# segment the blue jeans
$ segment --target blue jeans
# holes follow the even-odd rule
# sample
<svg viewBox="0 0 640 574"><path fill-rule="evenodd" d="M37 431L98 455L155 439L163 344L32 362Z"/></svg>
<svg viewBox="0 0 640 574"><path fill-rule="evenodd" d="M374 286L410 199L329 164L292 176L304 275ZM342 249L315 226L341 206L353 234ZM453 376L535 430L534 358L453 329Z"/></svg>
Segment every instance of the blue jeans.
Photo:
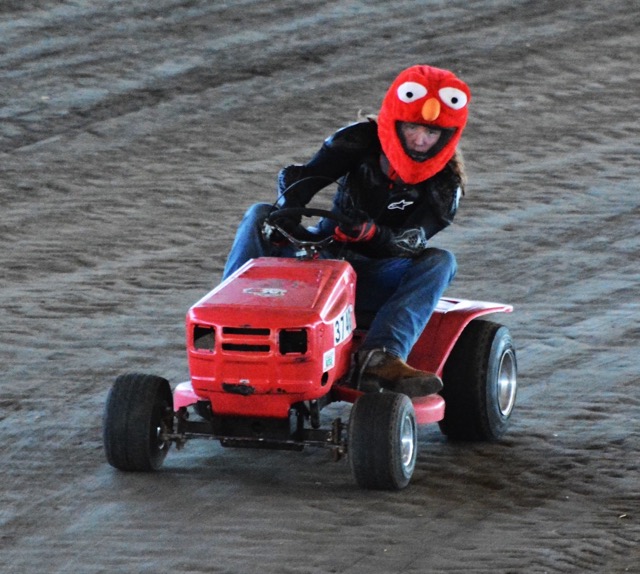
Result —
<svg viewBox="0 0 640 574"><path fill-rule="evenodd" d="M414 344L420 336L441 296L454 277L457 269L455 257L448 251L436 248L429 248L416 258L395 258L373 259L346 251L345 259L353 266L357 276L356 293L356 315L369 315L374 316L361 347L363 349L385 348L387 352L406 360ZM250 259L263 256L282 257L294 257L294 249L289 246L275 246L263 238L261 228L263 221L273 208L271 204L255 204L246 212L238 230L223 273L224 280ZM326 253L327 259L333 255Z"/></svg>

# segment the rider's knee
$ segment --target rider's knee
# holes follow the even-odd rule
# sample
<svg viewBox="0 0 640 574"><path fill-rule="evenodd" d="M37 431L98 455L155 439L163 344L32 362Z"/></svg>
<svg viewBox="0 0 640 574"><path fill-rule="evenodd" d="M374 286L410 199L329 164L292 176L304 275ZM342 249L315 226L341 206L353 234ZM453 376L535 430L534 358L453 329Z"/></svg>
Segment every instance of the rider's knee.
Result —
<svg viewBox="0 0 640 574"><path fill-rule="evenodd" d="M245 218L252 219L257 219L266 217L273 209L273 205L268 203L255 203L249 207L245 213Z"/></svg>
<svg viewBox="0 0 640 574"><path fill-rule="evenodd" d="M457 261L454 254L447 250L439 248L427 248L419 258L421 264L428 266L431 269L438 268L443 275L449 274L450 279L453 279L457 271Z"/></svg>
<svg viewBox="0 0 640 574"><path fill-rule="evenodd" d="M245 213L242 221L241 226L245 228L250 227L260 227L267 216L272 210L273 206L267 203L256 203L249 207Z"/></svg>

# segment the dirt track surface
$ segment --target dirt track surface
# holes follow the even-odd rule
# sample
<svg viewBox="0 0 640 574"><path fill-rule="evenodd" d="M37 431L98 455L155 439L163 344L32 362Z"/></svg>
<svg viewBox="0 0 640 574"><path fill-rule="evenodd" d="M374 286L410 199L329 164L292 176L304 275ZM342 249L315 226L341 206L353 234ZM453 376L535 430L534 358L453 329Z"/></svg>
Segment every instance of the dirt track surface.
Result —
<svg viewBox="0 0 640 574"><path fill-rule="evenodd" d="M640 327L638 108L640 12L635 1L362 2L157 0L153 1L4 1L0 6L0 293L2 308L0 319L0 571L20 573L176 572L265 573L499 573L640 572L640 380L638 354ZM182 452L171 451L161 472L151 475L118 473L104 462L100 415L114 376L133 370L164 375L174 384L187 379L183 326L186 309L217 283L237 222L250 202L273 199L275 174L282 165L307 159L326 135L354 119L358 110L375 111L389 82L402 68L418 62L454 69L473 89L471 119L462 141L471 183L455 225L440 235L435 243L455 251L461 269L448 295L513 303L516 312L501 318L511 329L518 348L521 387L512 427L504 442L492 445L451 444L433 426L421 431L418 465L410 488L399 493L362 492L354 486L347 462L332 463L323 450L298 453L227 450L212 442L191 442Z"/></svg>

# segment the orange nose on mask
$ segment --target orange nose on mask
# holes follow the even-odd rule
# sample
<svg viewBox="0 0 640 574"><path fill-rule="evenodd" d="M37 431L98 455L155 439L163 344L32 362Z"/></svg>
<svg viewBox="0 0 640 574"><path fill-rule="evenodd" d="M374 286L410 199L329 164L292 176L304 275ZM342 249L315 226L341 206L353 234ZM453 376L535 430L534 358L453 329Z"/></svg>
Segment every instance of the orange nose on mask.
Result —
<svg viewBox="0 0 640 574"><path fill-rule="evenodd" d="M439 116L441 107L439 102L434 98L429 98L424 104L421 111L422 116L426 122L431 122L436 120Z"/></svg>

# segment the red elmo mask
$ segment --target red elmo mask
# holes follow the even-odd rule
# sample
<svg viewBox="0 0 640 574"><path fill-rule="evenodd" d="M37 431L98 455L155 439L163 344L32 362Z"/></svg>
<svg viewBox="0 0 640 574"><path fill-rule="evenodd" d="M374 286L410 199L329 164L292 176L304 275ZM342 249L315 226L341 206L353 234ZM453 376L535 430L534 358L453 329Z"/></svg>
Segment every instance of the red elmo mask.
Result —
<svg viewBox="0 0 640 574"><path fill-rule="evenodd" d="M383 150L391 165L405 183L414 184L427 179L442 170L453 155L467 121L468 113L468 106L471 96L468 86L449 71L424 65L418 65L408 68L399 74L384 97L378 118L378 133ZM422 154L409 150L401 129L402 122L429 126L441 131L438 141L428 152Z"/></svg>

